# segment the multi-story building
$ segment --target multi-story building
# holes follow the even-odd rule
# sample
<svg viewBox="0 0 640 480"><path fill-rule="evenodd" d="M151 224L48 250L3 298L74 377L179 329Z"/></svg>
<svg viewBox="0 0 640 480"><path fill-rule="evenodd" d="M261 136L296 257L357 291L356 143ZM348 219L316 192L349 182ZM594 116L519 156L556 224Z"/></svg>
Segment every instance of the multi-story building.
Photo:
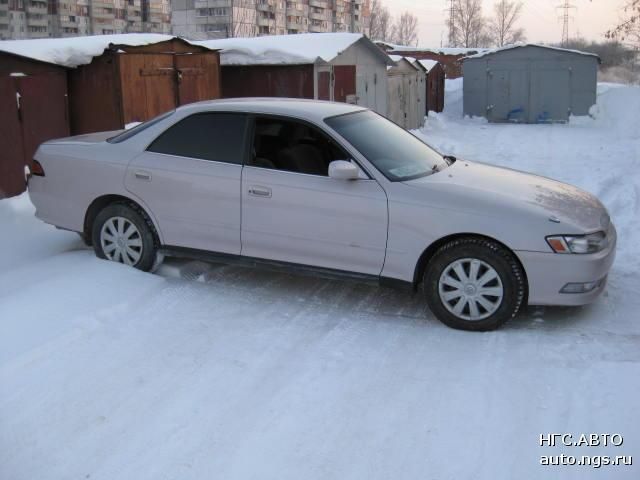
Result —
<svg viewBox="0 0 640 480"><path fill-rule="evenodd" d="M99 34L128 33L138 32L171 33L170 9L170 0L0 0L0 39L44 38Z"/></svg>
<svg viewBox="0 0 640 480"><path fill-rule="evenodd" d="M190 39L201 39L291 34L307 32L360 32L368 34L370 10L369 0L172 0L172 23L173 33Z"/></svg>

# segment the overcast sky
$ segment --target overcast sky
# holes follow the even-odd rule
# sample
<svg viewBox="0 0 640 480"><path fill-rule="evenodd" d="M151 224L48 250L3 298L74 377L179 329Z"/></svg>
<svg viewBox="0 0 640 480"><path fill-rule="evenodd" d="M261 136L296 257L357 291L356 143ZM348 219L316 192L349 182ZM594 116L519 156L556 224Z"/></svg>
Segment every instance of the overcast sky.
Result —
<svg viewBox="0 0 640 480"><path fill-rule="evenodd" d="M445 8L449 5L449 0L381 0L395 16L407 10L417 15L419 23L419 46L439 46L441 41L446 45L447 35ZM617 21L623 0L572 0L571 3L577 7L572 13L573 19L570 23L570 36L574 37L577 33L588 40L604 40L603 33ZM556 8L563 0L525 0L521 18L519 23L526 31L528 41L535 42L560 42L562 33L562 25L558 18L560 11ZM484 6L484 15L489 17L492 12L495 0L483 0Z"/></svg>

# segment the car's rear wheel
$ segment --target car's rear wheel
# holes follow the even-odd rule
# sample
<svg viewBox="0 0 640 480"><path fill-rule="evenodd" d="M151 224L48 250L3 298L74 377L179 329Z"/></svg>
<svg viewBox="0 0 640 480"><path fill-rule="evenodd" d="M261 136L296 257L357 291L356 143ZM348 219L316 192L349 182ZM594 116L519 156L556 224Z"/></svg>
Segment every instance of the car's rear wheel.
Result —
<svg viewBox="0 0 640 480"><path fill-rule="evenodd" d="M93 224L92 233L93 244L96 255L100 258L129 265L144 271L148 271L153 267L156 260L156 245L154 233L149 221L144 214L131 206L123 203L117 203L105 207L97 216Z"/></svg>
<svg viewBox="0 0 640 480"><path fill-rule="evenodd" d="M497 243L486 239L470 237L453 240L439 248L429 262L424 277L424 284L428 304L435 316L448 326L458 329L482 331L495 329L517 314L524 301L526 290L526 283L521 266L510 251Z"/></svg>

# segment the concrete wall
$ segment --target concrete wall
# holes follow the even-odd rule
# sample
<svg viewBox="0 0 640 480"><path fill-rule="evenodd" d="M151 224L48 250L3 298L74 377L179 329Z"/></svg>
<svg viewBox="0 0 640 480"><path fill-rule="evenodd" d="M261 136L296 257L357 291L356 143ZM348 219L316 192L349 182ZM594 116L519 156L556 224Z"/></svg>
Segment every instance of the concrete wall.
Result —
<svg viewBox="0 0 640 480"><path fill-rule="evenodd" d="M541 123L559 121L567 121L570 115L587 115L590 107L596 102L596 94L598 61L597 57L532 46L506 50L474 59L464 60L464 115L487 117L491 122Z"/></svg>

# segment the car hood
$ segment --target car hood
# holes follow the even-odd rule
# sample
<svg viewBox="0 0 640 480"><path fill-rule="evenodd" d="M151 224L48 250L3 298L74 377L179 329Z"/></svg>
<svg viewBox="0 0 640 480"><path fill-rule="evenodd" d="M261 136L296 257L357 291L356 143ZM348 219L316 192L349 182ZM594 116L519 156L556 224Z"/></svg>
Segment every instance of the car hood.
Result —
<svg viewBox="0 0 640 480"><path fill-rule="evenodd" d="M458 160L450 167L433 175L405 182L408 186L427 187L434 184L446 184L446 190L453 190L462 195L466 195L471 203L477 201L480 206L483 204L482 199L491 199L490 205L503 205L512 209L521 207L523 211L533 211L546 215L552 222L569 225L578 230L588 232L607 229L610 221L605 208L595 196L576 187L544 177L506 168L498 167L476 162Z"/></svg>
<svg viewBox="0 0 640 480"><path fill-rule="evenodd" d="M111 131L93 133L80 135L57 139L47 141L46 144L87 145L99 143L103 142L112 137L113 137L122 132L122 130L117 130Z"/></svg>

